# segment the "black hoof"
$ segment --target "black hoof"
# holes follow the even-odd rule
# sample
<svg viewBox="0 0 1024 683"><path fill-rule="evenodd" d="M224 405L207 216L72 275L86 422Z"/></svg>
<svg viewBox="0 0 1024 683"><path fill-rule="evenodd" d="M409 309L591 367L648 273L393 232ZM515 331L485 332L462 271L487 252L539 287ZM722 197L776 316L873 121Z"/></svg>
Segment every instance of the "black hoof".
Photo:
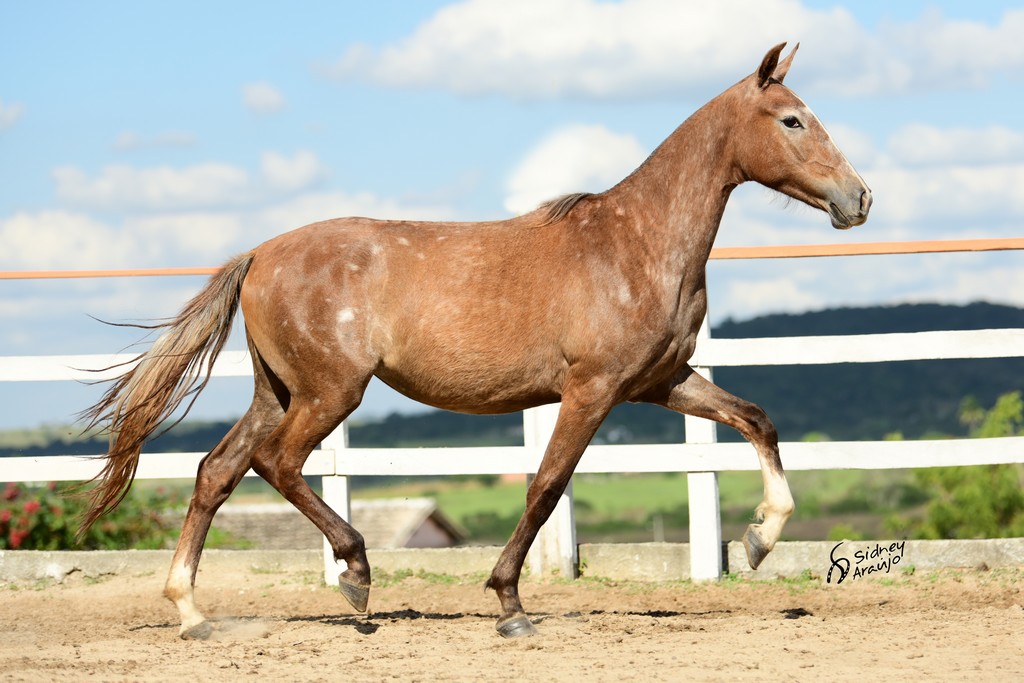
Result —
<svg viewBox="0 0 1024 683"><path fill-rule="evenodd" d="M339 575L339 587L342 594L354 609L358 612L363 613L367 612L370 586L352 582L345 578L344 575Z"/></svg>
<svg viewBox="0 0 1024 683"><path fill-rule="evenodd" d="M756 570L765 558L770 552L754 525L750 525L747 530L742 540L747 555L748 563L752 569Z"/></svg>
<svg viewBox="0 0 1024 683"><path fill-rule="evenodd" d="M211 636L214 630L212 625L209 621L204 621L187 629L180 634L181 639L186 640L208 640Z"/></svg>
<svg viewBox="0 0 1024 683"><path fill-rule="evenodd" d="M527 616L519 614L497 622L496 628L499 634L505 638L515 638L533 636L537 634L537 630Z"/></svg>

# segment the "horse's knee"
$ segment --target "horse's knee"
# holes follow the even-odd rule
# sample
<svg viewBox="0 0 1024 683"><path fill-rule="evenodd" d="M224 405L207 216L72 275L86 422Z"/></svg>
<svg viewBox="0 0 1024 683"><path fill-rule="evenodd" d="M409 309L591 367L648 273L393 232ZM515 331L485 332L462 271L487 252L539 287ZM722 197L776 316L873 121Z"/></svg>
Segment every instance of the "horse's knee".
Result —
<svg viewBox="0 0 1024 683"><path fill-rule="evenodd" d="M526 514L534 513L532 514L546 517L552 512L557 505L561 496L565 489L565 486L552 485L544 486L531 485L527 493L526 506L527 504Z"/></svg>
<svg viewBox="0 0 1024 683"><path fill-rule="evenodd" d="M774 446L778 444L778 434L775 425L767 414L761 407L754 404L747 404L741 416L746 432L745 436L752 440Z"/></svg>

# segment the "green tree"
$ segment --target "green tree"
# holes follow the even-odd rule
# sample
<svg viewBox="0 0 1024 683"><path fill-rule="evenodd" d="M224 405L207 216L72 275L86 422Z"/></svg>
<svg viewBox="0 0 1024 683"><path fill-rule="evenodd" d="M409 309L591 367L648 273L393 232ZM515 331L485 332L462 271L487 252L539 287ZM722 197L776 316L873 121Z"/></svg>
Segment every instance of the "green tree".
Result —
<svg viewBox="0 0 1024 683"><path fill-rule="evenodd" d="M1015 391L1000 396L991 410L982 412L976 426L973 426L970 435L979 438L988 438L1019 435L1024 434L1024 402L1020 391ZM969 413L961 412L961 421L967 424L973 416Z"/></svg>
<svg viewBox="0 0 1024 683"><path fill-rule="evenodd" d="M915 480L931 497L924 520L912 533L919 538L987 538L1024 536L1024 464L1011 464L967 467L951 467L920 469L915 472ZM971 396L961 403L960 419L970 430L971 437L985 438L1024 435L1024 404L1020 390L999 396L993 408L986 410ZM890 526L906 526L901 519Z"/></svg>

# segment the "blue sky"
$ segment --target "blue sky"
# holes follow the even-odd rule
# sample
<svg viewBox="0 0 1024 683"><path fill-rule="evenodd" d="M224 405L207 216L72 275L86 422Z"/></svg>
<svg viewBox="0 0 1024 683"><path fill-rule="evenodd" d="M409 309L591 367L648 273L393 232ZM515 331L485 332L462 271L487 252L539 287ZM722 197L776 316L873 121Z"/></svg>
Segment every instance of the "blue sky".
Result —
<svg viewBox="0 0 1024 683"><path fill-rule="evenodd" d="M852 232L833 232L823 214L781 203L757 186L739 188L725 215L718 245L735 245L1021 236L1024 219L1024 11L1007 2L882 2L595 0L443 2L92 2L4 3L0 14L0 270L211 266L268 238L315 220L348 214L467 220L506 217L566 191L606 189L622 177L696 108L755 68L768 47L783 40L802 43L787 82L817 113L876 194L872 219ZM1024 274L1018 253L710 264L711 318L745 318L771 312L915 301L1024 303ZM172 315L202 283L201 277L121 281L0 282L0 355L111 353L133 342L132 332L106 327L89 319L136 320ZM0 428L65 421L96 392L62 385L1 384ZM236 415L246 408L247 381L225 379L200 400L196 414L209 418ZM402 405L374 387L361 414L380 414Z"/></svg>

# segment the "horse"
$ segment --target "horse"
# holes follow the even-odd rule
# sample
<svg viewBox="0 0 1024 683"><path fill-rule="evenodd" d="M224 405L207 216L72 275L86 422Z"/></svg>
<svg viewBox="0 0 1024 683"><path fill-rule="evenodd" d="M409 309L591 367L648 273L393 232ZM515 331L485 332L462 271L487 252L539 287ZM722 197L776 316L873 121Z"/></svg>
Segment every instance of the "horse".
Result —
<svg viewBox="0 0 1024 683"><path fill-rule="evenodd" d="M213 629L194 603L195 574L212 518L250 467L315 524L347 567L338 577L340 592L357 612L366 612L372 576L362 536L313 491L300 474L306 457L358 406L372 376L419 402L447 410L493 415L560 401L557 423L526 496L525 510L484 586L496 593L501 608L495 629L505 638L536 634L519 597L519 578L528 549L555 506L596 430L615 405L626 401L651 403L734 427L753 445L759 459L765 495L743 538L749 564L755 570L776 543L795 506L780 459L777 432L764 410L715 386L688 365L707 308L706 265L730 193L740 184L751 180L827 213L835 229L846 229L866 222L872 193L810 109L783 83L799 44L780 62L783 43L770 48L755 71L693 113L633 172L607 192L568 194L519 217L491 222L425 222L347 217L315 223L280 235L227 262L176 317L155 325L164 332L83 416L109 430L110 445L80 528L86 529L125 497L134 478L142 444L209 381L209 367L227 340L236 311L241 306L254 373L254 398L246 413L202 461L163 594L180 610L182 638L207 638Z"/></svg>

